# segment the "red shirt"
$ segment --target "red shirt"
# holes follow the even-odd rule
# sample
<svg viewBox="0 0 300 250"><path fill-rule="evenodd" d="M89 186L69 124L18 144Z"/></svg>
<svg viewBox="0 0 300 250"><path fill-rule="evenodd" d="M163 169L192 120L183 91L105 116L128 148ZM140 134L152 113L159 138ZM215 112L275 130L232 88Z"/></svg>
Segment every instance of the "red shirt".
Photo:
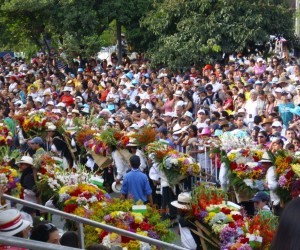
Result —
<svg viewBox="0 0 300 250"><path fill-rule="evenodd" d="M61 102L65 103L66 105L67 106L71 106L69 105L74 104L74 100L73 96L70 95L66 96L68 95L63 95L61 98Z"/></svg>

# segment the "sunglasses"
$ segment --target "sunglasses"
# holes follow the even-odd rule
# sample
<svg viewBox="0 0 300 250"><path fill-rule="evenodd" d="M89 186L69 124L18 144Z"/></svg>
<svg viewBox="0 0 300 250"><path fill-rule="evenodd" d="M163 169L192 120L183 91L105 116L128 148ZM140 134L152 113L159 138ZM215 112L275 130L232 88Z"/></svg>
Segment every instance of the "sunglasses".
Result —
<svg viewBox="0 0 300 250"><path fill-rule="evenodd" d="M266 137L261 135L259 136L258 137L258 138L262 138Z"/></svg>

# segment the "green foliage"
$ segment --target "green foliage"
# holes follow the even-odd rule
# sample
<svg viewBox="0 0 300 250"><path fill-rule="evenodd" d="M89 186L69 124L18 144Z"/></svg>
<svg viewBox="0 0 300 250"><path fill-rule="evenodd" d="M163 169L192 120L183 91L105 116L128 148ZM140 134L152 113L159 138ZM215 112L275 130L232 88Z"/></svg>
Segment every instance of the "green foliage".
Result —
<svg viewBox="0 0 300 250"><path fill-rule="evenodd" d="M148 52L154 58L154 63L161 63L173 66L177 66L188 65L192 63L205 62L210 62L222 56L223 52L228 53L243 51L249 48L253 49L257 45L263 47L268 41L270 35L281 35L288 39L293 38L293 17L291 12L285 4L274 3L272 0L267 2L256 0L251 1L243 0L193 0L189 1L179 0L154 1L154 10L150 11L142 21L142 26L159 37L154 48Z"/></svg>

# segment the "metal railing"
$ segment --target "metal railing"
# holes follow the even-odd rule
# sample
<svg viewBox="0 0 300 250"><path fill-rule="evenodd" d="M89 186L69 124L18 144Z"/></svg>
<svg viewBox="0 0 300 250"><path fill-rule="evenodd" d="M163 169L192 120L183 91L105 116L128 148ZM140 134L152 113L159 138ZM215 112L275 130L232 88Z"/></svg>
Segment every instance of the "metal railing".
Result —
<svg viewBox="0 0 300 250"><path fill-rule="evenodd" d="M23 248L27 248L31 250L78 250L78 248L69 247L43 242L31 240L10 236L4 236L0 234L0 243L6 246L10 246ZM2 249L1 247L0 245L0 249Z"/></svg>
<svg viewBox="0 0 300 250"><path fill-rule="evenodd" d="M63 212L58 210L33 203L20 199L4 194L3 198L14 202L26 206L48 213L57 215L70 220L74 221L78 223L79 233L80 245L83 250L84 248L84 239L83 224L89 225L98 228L102 229L109 232L113 232L127 237L154 245L159 247L163 247L163 249L186 250L186 248L170 243L165 242L155 239L141 235L133 233L128 231L95 221L91 220L75 215Z"/></svg>

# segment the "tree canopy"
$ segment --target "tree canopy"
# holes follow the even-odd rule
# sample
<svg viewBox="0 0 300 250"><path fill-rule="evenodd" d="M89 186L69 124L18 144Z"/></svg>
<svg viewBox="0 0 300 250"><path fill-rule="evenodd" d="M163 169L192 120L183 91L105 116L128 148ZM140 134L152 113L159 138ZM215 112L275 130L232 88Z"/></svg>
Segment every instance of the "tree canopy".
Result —
<svg viewBox="0 0 300 250"><path fill-rule="evenodd" d="M195 63L212 61L216 59L220 59L223 53L244 52L257 46L263 47L269 41L270 35L281 36L291 40L294 32L293 25L293 14L288 8L286 4L281 1L239 0L163 0L154 2L154 9L148 13L146 17L142 20L142 26L149 31L154 33L158 38L154 46L150 51L151 57L155 63L161 63L173 66L180 66Z"/></svg>

